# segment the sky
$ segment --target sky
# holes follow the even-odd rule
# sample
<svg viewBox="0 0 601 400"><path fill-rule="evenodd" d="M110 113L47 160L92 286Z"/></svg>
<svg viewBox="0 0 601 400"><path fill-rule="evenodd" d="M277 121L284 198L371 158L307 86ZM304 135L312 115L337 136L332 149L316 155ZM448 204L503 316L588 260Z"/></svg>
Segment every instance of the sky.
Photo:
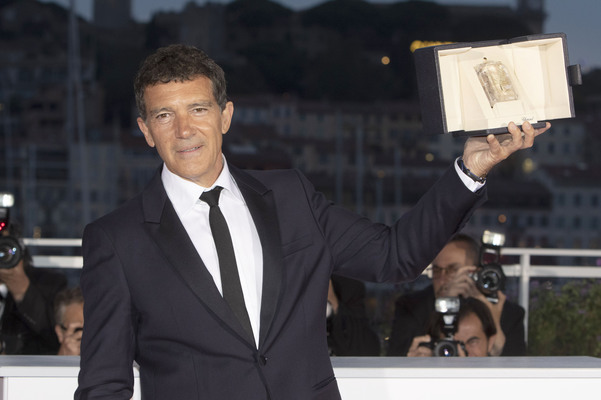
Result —
<svg viewBox="0 0 601 400"><path fill-rule="evenodd" d="M601 68L601 52L598 47L601 39L601 24L599 20L601 16L601 0L544 0L548 16L545 25L545 33L553 33L562 32L566 33L570 64L580 64L584 72L594 68ZM180 11L190 0L131 0L134 19L141 22L147 22L156 11ZM498 5L514 7L518 0L436 0L435 2L443 4ZM274 0L294 10L299 10L319 4L326 0ZM77 12L85 18L91 19L93 11L93 0L74 0ZM71 0L39 0L45 2L52 2L67 6ZM393 3L400 0L367 0L379 3ZM208 0L193 0L198 4L203 5ZM212 2L219 2L226 3L231 0L212 0Z"/></svg>

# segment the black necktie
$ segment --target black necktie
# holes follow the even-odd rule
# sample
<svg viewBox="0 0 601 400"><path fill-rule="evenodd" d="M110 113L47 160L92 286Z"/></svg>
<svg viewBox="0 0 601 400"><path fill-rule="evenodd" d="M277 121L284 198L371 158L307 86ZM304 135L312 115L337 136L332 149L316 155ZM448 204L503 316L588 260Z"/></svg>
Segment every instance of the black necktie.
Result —
<svg viewBox="0 0 601 400"><path fill-rule="evenodd" d="M200 196L200 200L204 201L210 206L209 217L210 226L218 255L222 287L223 296L226 301L244 328L249 334L251 338L254 338L249 318L245 304L239 276L237 267L233 245L227 223L219 207L219 198L222 187L217 186L213 189L205 192Z"/></svg>

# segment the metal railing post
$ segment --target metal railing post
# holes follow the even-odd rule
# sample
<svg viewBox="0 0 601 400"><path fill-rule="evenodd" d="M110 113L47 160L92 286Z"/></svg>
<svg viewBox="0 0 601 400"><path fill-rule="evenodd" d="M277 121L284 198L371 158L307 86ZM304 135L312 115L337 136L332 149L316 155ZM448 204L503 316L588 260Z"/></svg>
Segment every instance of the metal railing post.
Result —
<svg viewBox="0 0 601 400"><path fill-rule="evenodd" d="M519 303L524 308L525 312L524 322L525 332L525 338L526 344L528 341L528 325L529 303L530 272L531 262L531 258L530 254L526 252L520 255L520 265L521 269L520 280Z"/></svg>

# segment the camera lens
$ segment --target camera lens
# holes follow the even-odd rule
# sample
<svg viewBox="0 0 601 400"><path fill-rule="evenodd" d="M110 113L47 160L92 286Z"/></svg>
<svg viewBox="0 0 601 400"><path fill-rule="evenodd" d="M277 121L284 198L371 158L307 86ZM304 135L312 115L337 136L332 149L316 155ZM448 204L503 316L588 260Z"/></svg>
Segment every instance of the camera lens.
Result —
<svg viewBox="0 0 601 400"><path fill-rule="evenodd" d="M500 277L496 271L492 270L487 270L482 273L481 280L481 284L484 289L491 291L495 291L499 289Z"/></svg>
<svg viewBox="0 0 601 400"><path fill-rule="evenodd" d="M22 250L20 245L18 241L14 238L9 236L0 237L0 269L10 269L16 266L22 257Z"/></svg>
<svg viewBox="0 0 601 400"><path fill-rule="evenodd" d="M500 290L504 290L505 282L505 276L501 266L496 264L490 264L482 267L473 277L479 290L486 295L492 295Z"/></svg>
<svg viewBox="0 0 601 400"><path fill-rule="evenodd" d="M454 357L458 355L458 350L456 344L452 341L446 340L442 340L437 343L432 353L437 357Z"/></svg>

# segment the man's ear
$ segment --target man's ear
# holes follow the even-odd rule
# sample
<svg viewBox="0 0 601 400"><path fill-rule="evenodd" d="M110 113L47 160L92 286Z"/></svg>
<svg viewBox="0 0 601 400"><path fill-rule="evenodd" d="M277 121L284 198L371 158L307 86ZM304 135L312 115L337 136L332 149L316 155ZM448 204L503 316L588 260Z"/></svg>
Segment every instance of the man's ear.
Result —
<svg viewBox="0 0 601 400"><path fill-rule="evenodd" d="M64 332L62 328L61 328L59 324L56 324L54 328L59 342L60 343L62 344L64 341Z"/></svg>
<svg viewBox="0 0 601 400"><path fill-rule="evenodd" d="M233 116L234 111L234 107L232 102L228 100L225 107L222 111L221 119L222 123L222 134L226 134L228 131L230 127Z"/></svg>
<svg viewBox="0 0 601 400"><path fill-rule="evenodd" d="M487 355L491 356L493 348L495 343L496 335L496 333L488 338L487 351Z"/></svg>
<svg viewBox="0 0 601 400"><path fill-rule="evenodd" d="M150 147L155 147L155 144L149 129L146 124L144 120L140 117L139 118L138 116L137 121L139 128L142 132L143 133L147 143Z"/></svg>

